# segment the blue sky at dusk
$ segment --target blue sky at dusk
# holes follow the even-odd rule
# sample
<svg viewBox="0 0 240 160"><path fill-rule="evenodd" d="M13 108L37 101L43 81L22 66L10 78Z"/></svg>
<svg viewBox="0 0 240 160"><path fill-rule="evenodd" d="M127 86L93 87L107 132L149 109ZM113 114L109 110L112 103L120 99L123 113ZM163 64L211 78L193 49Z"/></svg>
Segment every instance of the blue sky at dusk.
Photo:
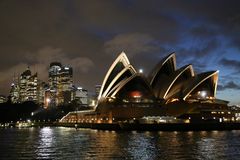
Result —
<svg viewBox="0 0 240 160"><path fill-rule="evenodd" d="M8 94L10 89L10 85L14 76L24 71L28 65L33 72L38 72L39 78L47 82L49 62L58 61L66 65L72 66L74 70L74 83L88 89L93 92L95 84L101 84L108 68L116 57L121 51L125 51L131 62L136 69L143 68L145 75L149 72L159 60L172 52L176 52L177 62L178 67L188 64L192 64L194 69L197 73L214 70L219 70L219 76L217 97L223 99L228 100L233 104L240 104L240 27L240 1L234 0L228 1L218 0L206 1L208 0L198 1L167 1L115 0L111 1L103 0L92 0L78 1L60 0L46 1L26 0L16 1L2 0L0 3L0 49L1 57L0 70L1 74L0 81L0 94Z"/></svg>

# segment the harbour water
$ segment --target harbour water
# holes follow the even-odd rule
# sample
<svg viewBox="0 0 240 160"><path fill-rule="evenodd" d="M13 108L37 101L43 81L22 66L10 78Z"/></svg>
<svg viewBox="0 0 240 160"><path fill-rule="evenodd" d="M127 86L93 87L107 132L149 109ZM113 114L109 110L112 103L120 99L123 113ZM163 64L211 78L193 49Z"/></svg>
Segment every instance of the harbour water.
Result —
<svg viewBox="0 0 240 160"><path fill-rule="evenodd" d="M148 160L163 159L212 159L239 159L240 155L240 130L230 131L223 131L175 132L151 132L121 131L106 131L86 129L79 129L59 127L45 127L43 128L16 128L0 129L0 159L66 159L137 159L135 160L144 159Z"/></svg>

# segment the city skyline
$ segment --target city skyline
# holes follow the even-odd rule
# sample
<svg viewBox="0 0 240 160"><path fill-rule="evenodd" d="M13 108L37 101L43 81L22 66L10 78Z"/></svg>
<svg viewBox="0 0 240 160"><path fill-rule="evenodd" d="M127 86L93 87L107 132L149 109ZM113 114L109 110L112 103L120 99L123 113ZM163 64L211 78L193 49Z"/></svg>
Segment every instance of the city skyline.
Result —
<svg viewBox="0 0 240 160"><path fill-rule="evenodd" d="M239 42L240 24L239 1L233 1L229 2L223 1L203 1L199 2L187 1L173 1L169 2L155 1L151 1L147 3L143 1L132 1L127 1L48 1L44 2L36 1L0 1L0 18L1 22L0 31L0 51L2 56L0 66L1 77L0 78L0 94L9 94L11 83L14 75L22 72L28 65L32 69L33 73L38 72L39 78L47 82L48 74L48 67L51 62L57 61L73 67L73 80L75 84L80 85L90 91L94 91L95 85L102 83L105 74L112 61L120 52L125 51L131 61L137 69L143 69L144 74L148 74L151 68L161 59L170 53L175 52L178 58L177 63L181 66L189 64L193 64L195 71L219 70L219 80L216 97L230 101L230 104L240 104L240 100L238 98L240 94L240 53Z"/></svg>
<svg viewBox="0 0 240 160"><path fill-rule="evenodd" d="M45 82L38 78L37 72L32 74L30 67L23 71L22 71L21 75L14 77L14 81L11 85L10 93L7 100L5 96L2 96L2 103L6 102L6 101L10 100L12 104L23 103L28 101L32 101L41 106L45 108L45 109L55 107L62 105L67 105L71 103L74 103L78 105L85 106L89 103L91 103L91 98L93 97L88 97L88 91L81 87L73 85L72 72L72 66L66 66L58 62L53 62L49 64L48 76L48 80L49 81Z"/></svg>

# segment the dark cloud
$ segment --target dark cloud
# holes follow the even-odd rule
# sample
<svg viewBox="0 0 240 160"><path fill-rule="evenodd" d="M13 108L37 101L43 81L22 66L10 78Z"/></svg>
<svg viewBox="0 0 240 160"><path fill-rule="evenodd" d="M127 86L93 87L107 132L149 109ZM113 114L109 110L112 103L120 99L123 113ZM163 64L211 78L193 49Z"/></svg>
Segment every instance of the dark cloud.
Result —
<svg viewBox="0 0 240 160"><path fill-rule="evenodd" d="M240 85L234 82L235 81L231 81L229 82L224 85L218 85L218 89L219 91L223 91L229 89L236 90L240 90Z"/></svg>
<svg viewBox="0 0 240 160"><path fill-rule="evenodd" d="M188 64L192 64L194 68L194 70L198 73L206 71L206 70L209 66L210 65L217 65L216 60L219 56L216 52L218 49L220 45L219 41L215 39L209 40L210 38L208 39L190 39L186 46L180 47L176 47L177 61L180 66ZM215 66L212 70L216 70Z"/></svg>
<svg viewBox="0 0 240 160"><path fill-rule="evenodd" d="M125 3L120 1L75 1L74 5L79 12L78 13L79 17L83 20L84 26L89 29L96 28L101 31L108 33L120 34L125 33L143 33L147 34L150 33L162 40L165 41L175 40L176 38L174 35L177 29L177 25L178 25L174 19L168 15L163 13L160 11L163 7L159 4L157 9L152 2L145 3L144 1L135 2L137 1L130 1L129 3ZM160 28L168 28L170 32L166 32Z"/></svg>
<svg viewBox="0 0 240 160"><path fill-rule="evenodd" d="M233 69L236 70L234 71L240 73L240 60L231 60L226 58L222 58L219 62L219 64Z"/></svg>
<svg viewBox="0 0 240 160"><path fill-rule="evenodd" d="M191 42L192 39L190 39L188 44L189 46L183 48L179 48L179 53L183 55L186 55L196 57L205 57L212 53L215 49L219 47L220 44L219 44L218 40L214 39L211 40L207 39L203 40L204 39L195 39L195 42Z"/></svg>
<svg viewBox="0 0 240 160"><path fill-rule="evenodd" d="M135 33L132 33L128 34L121 34L114 37L110 40L105 42L104 46L105 50L106 53L112 55L116 53L120 53L121 51L125 51L128 55L130 58L137 55L137 54L146 53L156 52L158 50L158 46L154 43L155 39L149 35L145 34Z"/></svg>
<svg viewBox="0 0 240 160"><path fill-rule="evenodd" d="M204 24L200 25L197 25L197 26L190 29L190 33L193 37L206 38L212 37L216 36L218 32L217 28L211 27L212 26L207 26Z"/></svg>

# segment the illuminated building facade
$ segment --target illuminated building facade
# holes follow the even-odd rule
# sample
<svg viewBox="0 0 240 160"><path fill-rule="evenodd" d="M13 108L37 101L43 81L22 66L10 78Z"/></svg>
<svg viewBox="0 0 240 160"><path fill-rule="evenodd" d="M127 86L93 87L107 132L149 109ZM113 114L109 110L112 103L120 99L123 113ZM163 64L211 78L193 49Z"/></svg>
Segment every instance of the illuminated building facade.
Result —
<svg viewBox="0 0 240 160"><path fill-rule="evenodd" d="M21 103L27 101L33 101L36 103L40 103L39 98L39 82L37 73L36 72L33 76L32 74L29 68L29 67L19 76L21 77L15 78L14 76L14 81L11 86L10 93L10 98L12 103Z"/></svg>
<svg viewBox="0 0 240 160"><path fill-rule="evenodd" d="M58 62L52 62L51 64L50 62L49 75L49 79L48 83L49 81L49 86L50 88L54 88L57 89L57 87L59 79L59 71L61 70L62 66L62 64Z"/></svg>
<svg viewBox="0 0 240 160"><path fill-rule="evenodd" d="M16 79L15 75L14 78L13 82L11 86L10 93L11 102L14 103L21 103L27 101L33 101L37 103L46 108L51 107L55 107L55 106L68 104L73 100L75 95L74 90L75 92L73 85L73 71L72 67L62 66L62 64L58 62L51 62L50 66L48 71L49 75L48 83L43 82L38 79L38 76L36 72L33 76L32 74L29 68L29 67ZM85 101L84 99L84 103L85 105Z"/></svg>
<svg viewBox="0 0 240 160"><path fill-rule="evenodd" d="M49 85L49 89L45 95L50 95L52 96L47 96L47 98L44 98L48 101L50 101L51 105L52 106L56 106L58 103L57 95L58 83L60 77L59 76L59 71L60 71L62 67L61 63L57 62L52 62L51 64L50 62L49 75L49 79L48 81Z"/></svg>
<svg viewBox="0 0 240 160"><path fill-rule="evenodd" d="M98 97L101 89L101 85L95 85L95 93L96 99Z"/></svg>
<svg viewBox="0 0 240 160"><path fill-rule="evenodd" d="M50 94L51 96L47 98L49 98L51 99L47 101L51 101L51 105L55 106L70 103L73 99L73 72L72 67L62 66L62 64L58 62L53 62L50 64L49 73L49 90L47 95Z"/></svg>
<svg viewBox="0 0 240 160"><path fill-rule="evenodd" d="M56 105L56 101L54 101L58 98L56 97L57 93L56 95L56 90L52 90L48 88L48 89L45 90L44 99L44 107L45 109L53 107L57 106Z"/></svg>
<svg viewBox="0 0 240 160"><path fill-rule="evenodd" d="M69 114L62 118L61 122L67 122L102 123L111 123L115 122L148 119L153 119L153 117L158 117L155 119L158 123L164 116L169 122L169 117L172 117L174 121L178 120L183 120L184 122L203 121L227 121L233 118L233 113L229 112L228 102L226 101L216 99L216 93L218 77L218 71L213 71L196 74L193 69L192 65L187 65L178 69L176 66L176 57L174 52L160 61L146 77L143 73L137 72L133 66L130 63L125 53L121 53L113 63L107 73L104 79L99 93L97 105L96 105L94 110L88 111L70 112ZM222 113L221 114L217 116L218 113Z"/></svg>
<svg viewBox="0 0 240 160"><path fill-rule="evenodd" d="M27 79L26 88L26 100L31 101L38 102L38 77L36 72L35 74L31 76Z"/></svg>
<svg viewBox="0 0 240 160"><path fill-rule="evenodd" d="M44 82L40 81L38 82L37 91L38 91L37 96L38 102L42 107L45 103L45 91L49 88L47 84Z"/></svg>
<svg viewBox="0 0 240 160"><path fill-rule="evenodd" d="M83 107L87 107L88 105L88 92L87 90L82 88L83 87L76 87L74 93L75 93L74 98L74 99L79 106Z"/></svg>
<svg viewBox="0 0 240 160"><path fill-rule="evenodd" d="M33 76L30 71L29 66L21 75L19 79L19 88L18 90L18 85L13 84L12 86L11 93L10 93L12 97L12 102L16 102L15 97L17 97L17 93L15 92L19 91L19 102L30 101L38 102L37 93L38 95L38 77L36 72Z"/></svg>
<svg viewBox="0 0 240 160"><path fill-rule="evenodd" d="M0 103L5 103L7 99L6 98L4 95L0 95Z"/></svg>
<svg viewBox="0 0 240 160"><path fill-rule="evenodd" d="M22 102L26 101L28 99L27 94L27 85L28 81L31 76L31 72L29 68L29 67L20 75L19 82L19 101Z"/></svg>
<svg viewBox="0 0 240 160"><path fill-rule="evenodd" d="M12 83L10 92L11 100L14 104L15 103L27 101L33 101L38 102L37 96L38 92L37 88L38 84L38 79L37 74L36 72L33 76L30 71L29 66L20 76L17 82Z"/></svg>
<svg viewBox="0 0 240 160"><path fill-rule="evenodd" d="M58 104L66 104L70 103L73 99L73 71L71 67L67 67L65 66L64 68L63 66L59 72L59 75L57 91Z"/></svg>
<svg viewBox="0 0 240 160"><path fill-rule="evenodd" d="M15 82L11 84L10 94L10 98L12 103L18 103L19 101L19 88L18 83Z"/></svg>

